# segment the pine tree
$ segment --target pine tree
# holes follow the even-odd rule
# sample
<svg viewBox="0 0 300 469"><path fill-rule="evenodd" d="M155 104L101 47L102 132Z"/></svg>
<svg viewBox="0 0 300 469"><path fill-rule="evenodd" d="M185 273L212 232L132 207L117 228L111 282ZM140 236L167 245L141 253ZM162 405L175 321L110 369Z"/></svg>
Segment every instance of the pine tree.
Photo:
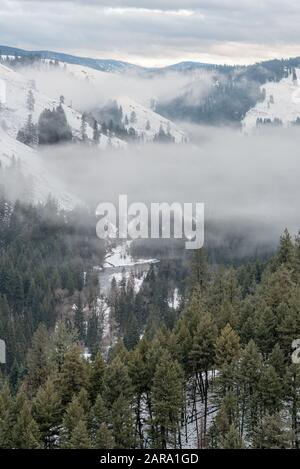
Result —
<svg viewBox="0 0 300 469"><path fill-rule="evenodd" d="M87 136L87 117L85 113L83 113L81 119L81 136L82 142L86 142L88 137Z"/></svg>
<svg viewBox="0 0 300 469"><path fill-rule="evenodd" d="M232 424L227 434L225 436L223 443L223 449L243 449L244 447L244 443L236 429Z"/></svg>
<svg viewBox="0 0 300 469"><path fill-rule="evenodd" d="M40 447L40 435L37 424L33 417L32 417L30 405L25 395L21 390L16 397L14 412L15 412L16 419L15 423L13 427L13 447L20 449L35 449Z"/></svg>
<svg viewBox="0 0 300 469"><path fill-rule="evenodd" d="M98 395L102 393L104 388L104 379L106 367L105 363L102 356L100 352L98 352L92 364L90 372L89 381L89 394L91 402L95 404L96 398L97 400Z"/></svg>
<svg viewBox="0 0 300 469"><path fill-rule="evenodd" d="M139 334L139 330L138 323L136 317L133 313L130 313L130 314L126 323L124 334L124 343L128 350L132 350L137 344L140 338Z"/></svg>
<svg viewBox="0 0 300 469"><path fill-rule="evenodd" d="M285 357L283 351L280 347L278 343L276 343L268 359L268 363L273 367L280 378L283 378L285 373Z"/></svg>
<svg viewBox="0 0 300 469"><path fill-rule="evenodd" d="M218 365L221 369L227 368L233 361L239 357L240 351L240 341L239 337L228 323L222 330L220 335L217 339L216 344L216 361Z"/></svg>
<svg viewBox="0 0 300 469"><path fill-rule="evenodd" d="M62 427L63 429L61 445L65 447L69 447L69 443L74 431L76 428L79 422L87 422L87 415L83 406L79 395L74 395L72 400L68 406L64 415Z"/></svg>
<svg viewBox="0 0 300 469"><path fill-rule="evenodd" d="M81 294L79 292L77 301L75 305L75 309L74 326L76 330L77 328L79 340L83 343L86 335L86 334L84 318L83 307Z"/></svg>
<svg viewBox="0 0 300 469"><path fill-rule="evenodd" d="M44 446L44 448L49 449L55 448L57 444L57 436L59 432L59 427L61 423L61 412L62 410L60 397L55 385L53 378L49 377L44 385L40 387L33 402L33 415L38 425L41 436Z"/></svg>
<svg viewBox="0 0 300 469"><path fill-rule="evenodd" d="M99 325L99 320L97 312L95 308L93 308L92 313L88 320L86 336L86 344L91 354L91 358L95 358L99 352L100 345L101 339L101 329Z"/></svg>
<svg viewBox="0 0 300 469"><path fill-rule="evenodd" d="M80 420L72 432L71 436L67 444L67 448L70 449L88 449L92 448L92 443L88 433L88 432L85 420Z"/></svg>
<svg viewBox="0 0 300 469"><path fill-rule="evenodd" d="M202 248L195 251L194 256L192 262L192 277L193 283L199 287L202 295L205 291L207 286L208 280L208 267L206 251Z"/></svg>
<svg viewBox="0 0 300 469"><path fill-rule="evenodd" d="M35 104L35 100L32 89L31 88L28 92L27 97L27 109L32 113L34 110Z"/></svg>
<svg viewBox="0 0 300 469"><path fill-rule="evenodd" d="M253 444L254 448L265 449L287 449L291 447L292 443L292 437L291 433L285 429L285 424L279 415L275 414L276 415L266 415L262 420L255 432Z"/></svg>
<svg viewBox="0 0 300 469"><path fill-rule="evenodd" d="M48 377L50 364L49 361L49 342L48 333L46 328L44 324L40 324L34 335L32 339L32 343L31 347L28 352L27 357L27 373L25 381L28 391L29 395L33 396L41 385L43 385Z"/></svg>
<svg viewBox="0 0 300 469"><path fill-rule="evenodd" d="M208 313L203 313L200 317L194 338L192 348L190 352L190 360L196 376L196 381L198 385L200 394L201 394L204 401L204 411L203 434L203 438L201 438L201 442L205 440L207 428L208 398L209 381L208 376L208 372L214 368L215 360L215 347L217 335L217 328L212 316ZM196 397L194 394L194 401ZM203 379L202 373L204 375Z"/></svg>
<svg viewBox="0 0 300 469"><path fill-rule="evenodd" d="M121 393L118 398L113 402L111 410L111 420L113 431L113 435L115 442L116 448L121 449L123 448L128 449L133 448L134 440L134 422L132 408L130 401Z"/></svg>
<svg viewBox="0 0 300 469"><path fill-rule="evenodd" d="M109 422L109 413L104 403L104 401L101 395L102 394L98 394L95 403L91 409L89 417L90 423L90 427L93 435L95 436L99 429L102 424L105 424Z"/></svg>
<svg viewBox="0 0 300 469"><path fill-rule="evenodd" d="M117 356L106 369L106 372L104 378L104 393L103 393L106 405L110 408L117 399L122 395L126 400L130 400L132 396L132 384L129 376L128 367L122 363L121 359Z"/></svg>
<svg viewBox="0 0 300 469"><path fill-rule="evenodd" d="M300 399L300 368L298 364L291 364L287 369L285 379L285 397L287 400L292 422L293 438L293 446L298 450L300 446L299 437L300 439L299 428L299 421Z"/></svg>
<svg viewBox="0 0 300 469"><path fill-rule="evenodd" d="M105 423L102 423L97 431L95 438L94 444L94 448L99 449L114 449L115 445L115 443L112 432L107 426Z"/></svg>
<svg viewBox="0 0 300 469"><path fill-rule="evenodd" d="M87 388L88 384L88 374L87 363L82 356L80 347L74 346L71 350L66 353L65 356L64 362L62 366L61 371L58 377L58 383L63 405L68 404L72 399L73 395L79 392L83 388Z"/></svg>
<svg viewBox="0 0 300 469"><path fill-rule="evenodd" d="M55 368L60 373L65 357L66 353L74 347L78 340L78 332L74 328L62 321L58 321L54 332L51 338L50 349L50 356L51 362L55 364Z"/></svg>
<svg viewBox="0 0 300 469"><path fill-rule="evenodd" d="M95 119L94 121L93 130L93 141L95 145L99 144L100 139L100 135L101 135L99 130L98 123Z"/></svg>
<svg viewBox="0 0 300 469"><path fill-rule="evenodd" d="M153 436L154 447L159 448L166 449L169 443L176 448L178 445L180 418L183 407L183 380L184 374L180 365L177 361L172 359L168 352L164 352L160 359L156 369L151 390L153 405L153 413L155 432Z"/></svg>
<svg viewBox="0 0 300 469"><path fill-rule="evenodd" d="M132 111L130 115L130 123L133 124L137 122L137 118L136 113L135 111Z"/></svg>
<svg viewBox="0 0 300 469"><path fill-rule="evenodd" d="M243 434L246 427L250 435L257 426L259 407L259 383L262 367L262 357L254 341L252 339L242 352L240 361L239 372L240 399L241 413L241 434Z"/></svg>
<svg viewBox="0 0 300 469"><path fill-rule="evenodd" d="M259 383L260 403L264 415L267 411L270 415L279 411L282 405L282 384L280 379L272 365L268 365L263 368Z"/></svg>
<svg viewBox="0 0 300 469"><path fill-rule="evenodd" d="M13 440L13 429L15 417L14 412L14 400L11 394L8 383L4 382L1 388L0 393L0 448L13 448L14 443Z"/></svg>

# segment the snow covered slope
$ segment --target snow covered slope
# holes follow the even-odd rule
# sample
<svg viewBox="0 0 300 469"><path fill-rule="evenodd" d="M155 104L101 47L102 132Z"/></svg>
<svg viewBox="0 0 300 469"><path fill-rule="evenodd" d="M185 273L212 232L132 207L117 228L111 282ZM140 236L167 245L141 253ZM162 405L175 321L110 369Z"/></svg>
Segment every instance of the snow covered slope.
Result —
<svg viewBox="0 0 300 469"><path fill-rule="evenodd" d="M33 122L36 123L42 111L47 108L51 109L59 105L59 99L51 98L34 88L32 80L13 70L5 66L0 64L0 80L6 84L6 102L0 114L0 122L9 135L15 138L20 128L23 127L30 113L32 114ZM81 114L69 106L63 105L64 110L69 124L72 130L73 135L80 138ZM109 143L114 147L125 147L126 143L116 138L109 140L107 136L101 135L99 146L105 148ZM33 93L35 102L34 109L32 112L27 109L27 97L30 89L33 89ZM93 132L92 128L88 124L87 129L87 136L92 139Z"/></svg>
<svg viewBox="0 0 300 469"><path fill-rule="evenodd" d="M269 119L273 121L277 118L281 120L284 126L289 126L300 117L300 69L296 69L297 80L293 80L293 73L279 82L269 82L260 87L265 90L265 100L256 104L256 106L249 110L242 122L245 132L252 132L256 127L256 123L257 119Z"/></svg>
<svg viewBox="0 0 300 469"><path fill-rule="evenodd" d="M135 122L129 122L126 126L127 129L132 127L139 136L143 137L145 142L153 141L154 138L161 128L167 133L169 132L174 139L176 143L183 143L187 141L187 135L176 124L153 111L147 106L137 102L129 97L125 96L114 96L119 106L122 106L123 114L123 124L125 120L125 115L130 121L130 116L133 111L136 115L136 119ZM73 64L62 64L59 65L64 68L65 71L73 76L87 81L96 87L103 88L103 83L107 83L108 77L111 81L109 74L91 68Z"/></svg>
<svg viewBox="0 0 300 469"><path fill-rule="evenodd" d="M133 127L138 135L142 137L144 141L148 142L153 141L154 137L158 134L161 128L166 133L170 133L176 143L185 143L187 140L187 136L177 125L150 109L146 108L133 100L126 97L117 98L118 105L122 107L123 113L123 123L125 124L126 115L129 122L125 126L127 130L131 127ZM134 122L130 122L131 113L134 113L136 119Z"/></svg>
<svg viewBox="0 0 300 469"><path fill-rule="evenodd" d="M13 160L14 159L20 163L21 169L25 176L30 177L31 187L31 191L30 195L33 203L45 203L49 195L50 195L56 199L59 206L67 210L74 208L75 205L82 204L80 200L68 193L57 179L48 172L46 174L41 155L40 155L33 149L19 142L7 134L4 130L0 128L0 162L2 167L10 166Z"/></svg>

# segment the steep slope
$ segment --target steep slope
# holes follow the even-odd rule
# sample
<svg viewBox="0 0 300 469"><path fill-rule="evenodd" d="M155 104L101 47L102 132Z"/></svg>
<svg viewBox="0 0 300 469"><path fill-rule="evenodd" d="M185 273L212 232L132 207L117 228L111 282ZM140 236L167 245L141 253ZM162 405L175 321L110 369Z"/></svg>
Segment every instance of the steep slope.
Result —
<svg viewBox="0 0 300 469"><path fill-rule="evenodd" d="M59 99L54 99L49 97L42 93L39 89L35 89L33 81L18 73L8 67L0 64L0 80L5 84L6 92L6 101L0 113L0 122L10 136L16 137L19 129L25 124L29 114L32 114L33 123L36 123L42 111L47 108L51 109L59 105ZM69 124L72 130L74 136L80 138L81 132L81 113L68 106L63 105L64 110ZM116 138L109 140L106 135L101 135L99 146L104 148L109 144L115 147L122 147L127 144ZM34 98L35 102L33 111L29 111L27 107L27 97L30 89L33 89ZM87 136L92 139L93 129L87 124Z"/></svg>
<svg viewBox="0 0 300 469"><path fill-rule="evenodd" d="M49 195L55 198L60 207L68 210L72 209L75 205L82 204L82 202L74 196L67 192L59 181L47 171L45 169L42 158L35 150L19 142L7 134L4 130L0 128L0 162L2 167L10 166L13 160L17 161L20 165L20 169L24 175L30 178L31 187L30 188L30 198L33 203L45 203Z"/></svg>
<svg viewBox="0 0 300 469"><path fill-rule="evenodd" d="M296 81L292 74L278 82L269 82L261 86L261 90L265 90L265 99L254 107L248 111L242 123L245 132L252 132L256 127L257 119L268 120L274 121L274 119L281 119L283 126L288 127L300 117L300 69L295 70L297 79Z"/></svg>
<svg viewBox="0 0 300 469"><path fill-rule="evenodd" d="M176 143L183 143L187 142L187 136L176 124L157 113L145 107L131 99L126 97L121 97L117 99L118 105L122 107L123 113L123 122L128 131L129 127L133 127L138 135L143 138L144 141L153 141L155 137L161 129L166 133L170 133ZM129 120L133 112L135 117L134 123ZM129 122L125 124L126 116Z"/></svg>
<svg viewBox="0 0 300 469"><path fill-rule="evenodd" d="M122 106L123 114L123 122L125 125L125 115L129 121L125 126L127 130L131 127L135 130L136 134L143 138L147 142L152 141L162 127L166 134L169 132L174 139L175 143L183 143L187 141L187 135L173 122L165 118L144 105L126 96L114 96L119 106ZM95 86L101 88L103 83L103 79L107 77L105 73L86 67L78 65L62 64L66 72L77 78L86 80ZM132 112L134 112L136 119L134 122L130 122L130 117Z"/></svg>

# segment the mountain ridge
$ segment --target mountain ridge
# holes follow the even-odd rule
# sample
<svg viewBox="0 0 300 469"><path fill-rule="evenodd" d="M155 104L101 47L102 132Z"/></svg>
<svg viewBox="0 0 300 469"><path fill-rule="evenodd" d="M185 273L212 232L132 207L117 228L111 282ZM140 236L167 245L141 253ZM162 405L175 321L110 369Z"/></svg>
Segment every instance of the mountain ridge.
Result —
<svg viewBox="0 0 300 469"><path fill-rule="evenodd" d="M161 67L147 67L120 60L112 59L99 59L60 52L47 50L28 50L12 46L0 45L0 55L8 55L31 56L36 55L43 59L56 60L72 64L76 64L84 66L88 66L97 70L108 71L112 72L130 70L139 72L159 72L171 70L176 71L183 71L199 69L221 69L225 68L230 70L237 68L249 68L259 63L261 64L265 64L275 60L281 61L298 60L300 61L300 57L278 58L259 62L247 65L238 65L218 64L186 60L165 66Z"/></svg>

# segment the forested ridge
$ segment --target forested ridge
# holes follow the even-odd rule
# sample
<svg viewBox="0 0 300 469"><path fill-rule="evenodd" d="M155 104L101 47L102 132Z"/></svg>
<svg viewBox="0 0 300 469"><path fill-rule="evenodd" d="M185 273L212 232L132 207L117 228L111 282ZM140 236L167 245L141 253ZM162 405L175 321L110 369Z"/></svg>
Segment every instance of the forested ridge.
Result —
<svg viewBox="0 0 300 469"><path fill-rule="evenodd" d="M293 240L287 231L281 237L278 251L267 261L252 260L236 267L211 264L203 250L196 251L189 268L179 262L165 261L150 269L141 290L136 294L128 282L112 285L110 303L119 333L119 341L107 354L103 353L95 305L98 293L98 284L93 267L103 259L103 247L92 230L91 220L83 224L85 215L80 212L61 212L52 199L44 206L25 206L18 202L11 206L3 196L1 200L0 314L0 335L7 343L7 365L2 367L0 398L0 448L177 448L186 447L213 448L299 448L300 366L292 362L292 342L300 336L300 237ZM173 311L167 304L169 285L180 287L182 299L180 307ZM83 352L87 347L92 355L88 359Z"/></svg>

